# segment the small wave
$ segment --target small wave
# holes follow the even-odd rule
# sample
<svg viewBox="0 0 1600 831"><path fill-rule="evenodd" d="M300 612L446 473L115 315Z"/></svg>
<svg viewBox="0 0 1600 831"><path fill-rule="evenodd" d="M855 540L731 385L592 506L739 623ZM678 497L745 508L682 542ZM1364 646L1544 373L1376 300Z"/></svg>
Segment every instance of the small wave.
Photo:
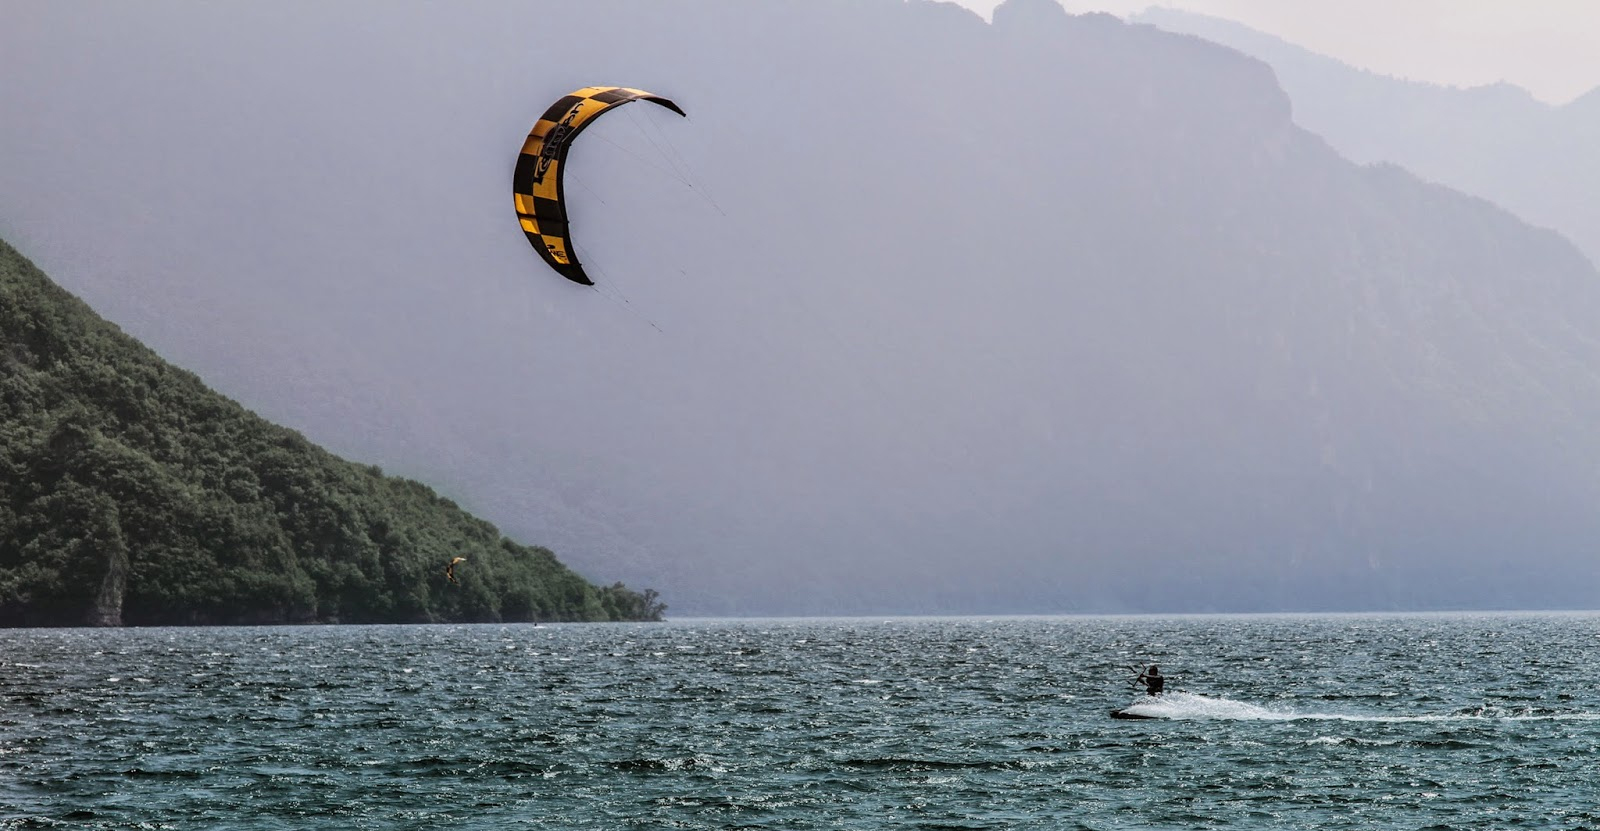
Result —
<svg viewBox="0 0 1600 831"><path fill-rule="evenodd" d="M844 759L838 763L844 767L909 771L961 770L966 769L981 769L1004 770L1015 769L1019 766L1014 762L1002 760L960 761L921 759L897 757L881 757L877 758Z"/></svg>
<svg viewBox="0 0 1600 831"><path fill-rule="evenodd" d="M672 758L640 758L611 761L606 764L614 770L630 772L691 771L698 770L708 770L713 768L712 762L709 758L701 756Z"/></svg>
<svg viewBox="0 0 1600 831"><path fill-rule="evenodd" d="M121 775L128 778L186 780L199 779L205 775L206 771L185 769L177 770L154 770L137 767L132 767L121 771Z"/></svg>
<svg viewBox="0 0 1600 831"><path fill-rule="evenodd" d="M1399 741L1388 739L1372 739L1347 736L1318 736L1307 741L1306 745L1317 746L1348 747L1362 748L1393 747L1403 743Z"/></svg>

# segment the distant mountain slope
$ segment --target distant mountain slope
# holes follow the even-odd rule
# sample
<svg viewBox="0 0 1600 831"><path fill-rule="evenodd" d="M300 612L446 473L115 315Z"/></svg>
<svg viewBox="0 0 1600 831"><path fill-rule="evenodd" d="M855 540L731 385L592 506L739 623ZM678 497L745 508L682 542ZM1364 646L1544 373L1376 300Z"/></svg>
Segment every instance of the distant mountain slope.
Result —
<svg viewBox="0 0 1600 831"><path fill-rule="evenodd" d="M1392 78L1358 69L1231 21L1174 10L1153 8L1131 19L1170 31L1192 34L1239 50L1271 65L1294 105L1295 120L1356 162L1394 162L1425 178L1493 201L1534 224L1558 230L1574 241L1593 262L1600 263L1600 116L1600 87L1563 106L1546 105L1515 86L1504 84L1463 89Z"/></svg>
<svg viewBox="0 0 1600 831"><path fill-rule="evenodd" d="M599 590L557 562L549 551L515 544L420 484L335 458L290 430L267 423L156 356L58 287L7 244L0 241L0 625L146 624L552 620L598 620L657 616L653 600L617 586ZM445 579L445 564L460 555L455 582Z"/></svg>
<svg viewBox="0 0 1600 831"><path fill-rule="evenodd" d="M28 24L0 29L0 232L95 309L222 391L338 453L422 480L513 534L549 545L578 570L662 589L679 613L713 615L1600 607L1600 275L1566 237L1391 164L1359 165L1298 124L1270 66L1231 48L1102 15L1070 16L1054 0L1008 0L989 22L954 5L913 0L489 0L467 4L376 0L105 3L89 15L61 2L13 0L7 10ZM633 85L674 99L689 116L631 104L589 126L568 158L574 234L598 286L589 290L556 277L530 248L512 212L511 174L528 128L554 99L585 84Z"/></svg>

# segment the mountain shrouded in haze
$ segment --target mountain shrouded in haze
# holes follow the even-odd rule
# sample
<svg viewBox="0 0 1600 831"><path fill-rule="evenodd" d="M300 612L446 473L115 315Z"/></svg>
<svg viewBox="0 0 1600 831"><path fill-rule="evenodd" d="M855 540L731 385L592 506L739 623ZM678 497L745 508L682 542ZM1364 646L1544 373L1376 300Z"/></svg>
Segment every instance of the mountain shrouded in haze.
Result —
<svg viewBox="0 0 1600 831"><path fill-rule="evenodd" d="M1566 239L1393 166L1358 166L1297 125L1269 67L1224 47L1099 15L1071 17L1050 0L1009 0L988 22L951 4L881 0L482 2L445 5L365 2L107 5L87 16L47 2L15 4L26 33L0 35L0 102L0 231L105 316L231 396L341 454L423 481L514 534L551 546L578 570L660 588L678 613L1051 612L1594 606L1600 599L1600 435L1600 276ZM531 252L511 210L510 170L531 122L559 95L591 83L633 85L676 100L689 118L634 104L603 117L575 143L569 168L573 229L596 289L561 281Z"/></svg>
<svg viewBox="0 0 1600 831"><path fill-rule="evenodd" d="M635 593L618 584L598 589L556 561L550 551L515 544L422 485L332 457L294 432L265 422L154 355L55 285L9 246L0 241L0 626L157 624L659 619L662 608L651 592Z"/></svg>
<svg viewBox="0 0 1600 831"><path fill-rule="evenodd" d="M1520 88L1506 84L1463 89L1401 80L1363 71L1230 21L1167 9L1152 9L1134 18L1168 30L1190 33L1236 48L1270 64L1294 103L1296 122L1325 138L1344 155L1359 162L1393 162L1429 179L1496 202L1532 223L1560 231L1576 243L1593 262L1600 263L1600 147L1600 87L1562 106L1545 105Z"/></svg>

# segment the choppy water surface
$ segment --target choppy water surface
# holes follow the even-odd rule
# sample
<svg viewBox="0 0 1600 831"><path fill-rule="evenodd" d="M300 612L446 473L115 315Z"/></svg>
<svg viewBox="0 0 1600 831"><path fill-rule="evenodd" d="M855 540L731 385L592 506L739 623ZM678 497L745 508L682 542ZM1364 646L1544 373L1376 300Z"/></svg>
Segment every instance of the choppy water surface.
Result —
<svg viewBox="0 0 1600 831"><path fill-rule="evenodd" d="M1600 614L1545 615L692 621L652 625L463 626L0 631L0 828L686 828L690 829L1593 828L1600 826ZM1159 720L1113 721L1107 711L1135 702L1128 665L1160 662L1174 694L1139 705Z"/></svg>

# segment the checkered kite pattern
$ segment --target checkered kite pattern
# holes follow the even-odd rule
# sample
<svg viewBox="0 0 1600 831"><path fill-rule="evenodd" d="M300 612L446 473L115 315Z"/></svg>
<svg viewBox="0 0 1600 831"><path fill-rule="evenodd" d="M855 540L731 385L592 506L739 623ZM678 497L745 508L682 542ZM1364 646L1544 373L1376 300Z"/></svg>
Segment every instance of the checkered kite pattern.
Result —
<svg viewBox="0 0 1600 831"><path fill-rule="evenodd" d="M578 284L593 285L575 256L565 205L562 171L571 141L600 114L634 100L650 101L682 115L687 115L674 102L639 89L619 87L585 87L558 99L537 121L524 143L515 168L513 186L516 209L522 227L531 244L557 273Z"/></svg>

